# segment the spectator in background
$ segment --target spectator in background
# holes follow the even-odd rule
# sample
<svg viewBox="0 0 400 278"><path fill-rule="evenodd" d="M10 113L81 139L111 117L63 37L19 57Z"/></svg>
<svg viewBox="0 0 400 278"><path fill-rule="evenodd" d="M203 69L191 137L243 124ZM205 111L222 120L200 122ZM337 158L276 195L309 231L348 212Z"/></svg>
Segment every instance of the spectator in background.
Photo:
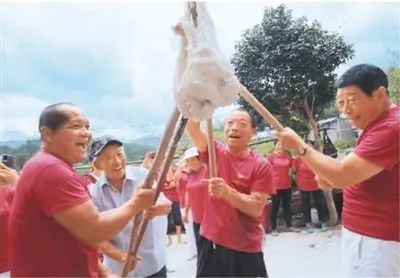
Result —
<svg viewBox="0 0 400 278"><path fill-rule="evenodd" d="M0 162L0 247L0 276L10 276L10 254L9 225L9 221L10 209L12 201L14 197L15 190L15 186L17 182L19 177L17 172L13 169L7 166Z"/></svg>
<svg viewBox="0 0 400 278"><path fill-rule="evenodd" d="M174 173L171 167L167 174L164 187L163 187L162 191L165 195L172 203L170 212L168 216L168 224L169 224L167 233L168 237L168 246L172 244L172 238L171 236L175 230L177 238L177 242L180 244L185 243L182 239L182 228L183 224L182 221L182 217L180 209L179 195L177 189L177 188L174 184Z"/></svg>
<svg viewBox="0 0 400 278"><path fill-rule="evenodd" d="M93 160L94 158L89 156L88 161L89 159L90 168L90 172L88 173L83 174L82 177L84 183L88 188L90 191L91 189L97 181L100 176L102 175L102 171L100 169L96 168L95 163L94 165Z"/></svg>
<svg viewBox="0 0 400 278"><path fill-rule="evenodd" d="M327 231L327 223L326 225L327 212L324 195L322 191L319 187L315 179L315 175L312 171L307 165L304 161L301 156L297 156L293 161L293 168L296 174L297 185L301 193L301 197L303 214L307 232L312 233L314 232L314 228L311 223L311 196L313 197L314 201L318 214L318 218L321 223L321 231ZM310 147L313 147L313 141L307 141Z"/></svg>
<svg viewBox="0 0 400 278"><path fill-rule="evenodd" d="M165 183L162 191L167 198L172 202L171 209L168 215L168 219L167 238L168 239L167 246L170 246L172 243L172 234L176 231L177 239L178 243L183 243L181 233L182 235L182 228L183 224L181 218L181 213L179 207L179 198L178 194L177 189L173 184L174 180L174 172L171 165L168 171L165 179ZM154 161L155 156L157 152L151 151L146 154L141 166L149 170Z"/></svg>
<svg viewBox="0 0 400 278"><path fill-rule="evenodd" d="M277 220L280 204L282 202L284 219L286 223L286 231L293 232L300 232L299 228L294 228L292 227L291 200L291 168L292 160L291 156L286 153L279 142L276 142L274 152L267 157L273 167L273 173L274 185L276 190L276 194L272 195L271 230L272 228L271 235L276 236L279 234L277 228Z"/></svg>
<svg viewBox="0 0 400 278"><path fill-rule="evenodd" d="M196 246L196 242L194 233L193 228L193 221L191 211L186 211L185 206L187 199L186 190L187 182L189 174L189 171L186 164L184 159L181 159L178 163L178 168L174 174L174 180L171 186L174 186L177 190L179 199L179 203L180 213L182 217L182 223L184 226L185 230L188 254L187 260L194 260L197 256Z"/></svg>
<svg viewBox="0 0 400 278"><path fill-rule="evenodd" d="M194 147L193 147L186 150L179 164L185 165L185 168L187 172L186 188L183 200L182 211L182 218L184 223L192 224L198 257L199 247L200 228L203 217L204 205L204 200L208 192L207 184L205 181L209 176L207 165L200 160L198 150Z"/></svg>
<svg viewBox="0 0 400 278"><path fill-rule="evenodd" d="M18 180L19 176L16 170L0 162L0 187L8 186L12 186L16 185Z"/></svg>

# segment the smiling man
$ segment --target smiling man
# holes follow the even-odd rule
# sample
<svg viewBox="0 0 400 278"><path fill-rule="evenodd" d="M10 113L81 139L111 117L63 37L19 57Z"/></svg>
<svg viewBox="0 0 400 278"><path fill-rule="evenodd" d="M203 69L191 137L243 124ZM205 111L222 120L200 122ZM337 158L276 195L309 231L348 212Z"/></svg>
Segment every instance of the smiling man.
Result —
<svg viewBox="0 0 400 278"><path fill-rule="evenodd" d="M145 179L148 172L146 168L130 166L127 165L127 159L122 144L122 142L111 136L107 135L94 139L91 145L90 153L94 160L94 165L104 173L98 180L95 185L91 190L93 200L99 211L105 211L122 206L129 201L132 194ZM170 211L170 201L161 193L160 197L155 205L150 208L145 214L150 220L143 236L143 240L139 246L138 255L142 258L138 263L134 271L128 274L128 276L141 277L167 277L166 264L166 251L165 234L167 230L167 216ZM122 273L123 268L129 246L132 230L134 226L133 221L131 221L120 233L108 241L98 245L105 255L104 262L105 266L113 273L119 275Z"/></svg>
<svg viewBox="0 0 400 278"><path fill-rule="evenodd" d="M96 245L110 238L119 232L132 218L136 213L151 206L154 196L154 191L147 189L138 190L122 207L102 213L98 213L86 187L78 174L72 166L85 158L87 145L91 138L91 133L89 129L89 121L79 108L69 103L58 103L47 107L42 111L39 121L39 129L41 136L41 149L24 166L16 187L16 191L11 210L10 221L11 277L99 277L97 260L98 256Z"/></svg>
<svg viewBox="0 0 400 278"><path fill-rule="evenodd" d="M269 162L248 148L248 144L255 132L255 127L247 111L235 110L228 117L225 122L224 129L226 145L215 142L217 162L217 177L209 180L209 193L205 197L203 218L201 224L199 242L199 251L197 269L197 276L220 277L268 277L263 256L262 245L263 231L260 224L262 212L268 195L274 192L272 172L272 167ZM203 162L208 163L207 153L208 146L207 133L200 128L200 124L190 119L187 126L187 131L198 151Z"/></svg>
<svg viewBox="0 0 400 278"><path fill-rule="evenodd" d="M337 103L339 111L345 115L354 126L363 130L352 153L340 161L324 155L306 145L304 141L292 130L288 128L277 134L284 147L297 151L302 158L317 176L318 181L321 188L344 188L344 196L342 242L342 255L344 270L348 276L382 277L383 276L398 277L400 273L399 262L400 258L399 203L399 152L400 110L398 106L392 104L389 97L387 76L381 69L373 65L361 64L351 68L342 75L338 82Z"/></svg>

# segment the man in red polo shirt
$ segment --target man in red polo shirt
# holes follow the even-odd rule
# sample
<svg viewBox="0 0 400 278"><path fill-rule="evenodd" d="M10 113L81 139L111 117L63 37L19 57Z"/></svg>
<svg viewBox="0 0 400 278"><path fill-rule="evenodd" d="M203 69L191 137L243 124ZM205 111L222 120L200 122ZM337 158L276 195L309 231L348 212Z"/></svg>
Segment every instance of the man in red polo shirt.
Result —
<svg viewBox="0 0 400 278"><path fill-rule="evenodd" d="M118 208L104 212L99 213L91 199L87 188L73 166L85 158L87 145L91 137L88 120L81 110L73 104L67 103L59 103L46 107L42 112L39 119L39 129L41 136L41 150L36 154L25 164L17 184L14 199L11 207L10 222L11 276L22 277L98 277L98 253L95 247L98 243L108 240L123 229L136 213L151 206L154 196L154 191L149 189L139 189L128 202Z"/></svg>
<svg viewBox="0 0 400 278"><path fill-rule="evenodd" d="M194 147L193 147L186 150L180 163L184 164L187 171L186 189L183 195L182 218L183 220L188 222L187 224L193 227L193 232L196 248L196 257L199 255L199 235L200 227L203 217L205 195L208 194L207 182L203 181L209 177L207 165L200 160L198 150ZM188 221L190 217L192 221Z"/></svg>
<svg viewBox="0 0 400 278"><path fill-rule="evenodd" d="M321 221L321 231L327 231L327 225L326 223L327 211L323 191L319 188L316 180L315 179L315 175L305 162L303 160L301 156L296 156L292 163L292 167L296 175L297 186L301 193L302 210L307 232L313 233L315 229L311 222L311 195L313 198L314 204L317 210L319 223ZM310 147L314 146L312 141L307 141Z"/></svg>
<svg viewBox="0 0 400 278"><path fill-rule="evenodd" d="M299 232L301 231L297 228L293 228L292 226L291 199L292 192L291 185L291 173L292 159L290 155L284 151L279 142L275 142L275 151L267 157L272 166L274 178L274 186L277 192L272 197L271 225L271 234L275 236L279 235L277 228L277 217L281 201L282 203L284 219L286 223L286 231Z"/></svg>
<svg viewBox="0 0 400 278"><path fill-rule="evenodd" d="M268 277L264 261L262 247L263 230L261 226L261 215L268 196L274 192L272 171L272 167L268 161L248 148L248 144L255 132L254 124L249 114L245 111L235 110L228 117L225 122L224 129L226 145L215 142L217 165L217 178L209 179L209 192L204 199L204 212L200 230L199 246L200 246L197 269L197 276L219 277L223 276L240 277ZM200 128L200 124L192 120L188 121L187 130L203 161L208 163L207 154L208 145L207 140L207 133Z"/></svg>
<svg viewBox="0 0 400 278"><path fill-rule="evenodd" d="M303 140L292 130L288 128L277 134L283 147L297 151L302 158L317 176L321 188L344 188L344 204L342 216L343 229L342 234L342 256L344 269L347 275L354 276L383 277L381 276L400 277L399 263L400 259L399 170L399 145L400 123L400 110L398 106L392 104L389 97L387 76L381 69L373 65L361 64L351 68L343 74L339 80L336 100L339 109L348 119L352 125L363 130L352 153L340 161L324 155L307 146Z"/></svg>

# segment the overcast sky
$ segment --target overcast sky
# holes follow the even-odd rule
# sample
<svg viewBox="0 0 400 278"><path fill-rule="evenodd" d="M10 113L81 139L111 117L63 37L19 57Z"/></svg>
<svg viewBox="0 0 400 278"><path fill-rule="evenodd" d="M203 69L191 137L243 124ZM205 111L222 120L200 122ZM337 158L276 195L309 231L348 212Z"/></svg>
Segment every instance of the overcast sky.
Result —
<svg viewBox="0 0 400 278"><path fill-rule="evenodd" d="M178 40L172 33L170 28L183 13L183 2L109 2L34 3L9 2L3 0L1 6L1 72L0 76L1 110L0 141L38 138L37 125L39 113L47 105L61 101L73 102L83 109L90 119L94 135L112 134L126 141L150 134L161 134L174 105L171 91L173 74L178 46ZM356 52L352 60L338 69L338 74L352 65L360 63L372 63L385 68L392 58L387 52L400 50L400 3L303 3L289 2L288 6L296 17L304 15L310 19L319 21L324 29L342 34L347 42L353 44ZM234 51L234 45L241 37L242 32L260 22L262 18L264 7L278 6L279 2L230 2L209 3L209 10L214 21L220 47L229 59ZM222 119L228 109L217 109L215 116Z"/></svg>

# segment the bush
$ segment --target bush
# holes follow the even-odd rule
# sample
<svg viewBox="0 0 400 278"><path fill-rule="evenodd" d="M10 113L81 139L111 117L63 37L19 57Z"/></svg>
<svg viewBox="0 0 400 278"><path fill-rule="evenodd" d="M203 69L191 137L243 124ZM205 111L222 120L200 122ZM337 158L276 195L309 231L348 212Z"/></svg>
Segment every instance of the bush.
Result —
<svg viewBox="0 0 400 278"><path fill-rule="evenodd" d="M269 154L273 152L274 148L274 143L272 142L266 142L268 143L256 144L250 147L252 149L259 153L259 154L264 156Z"/></svg>
<svg viewBox="0 0 400 278"><path fill-rule="evenodd" d="M347 149L351 147L351 143L348 140L344 139L339 139L334 142L335 147L339 150L343 150Z"/></svg>

